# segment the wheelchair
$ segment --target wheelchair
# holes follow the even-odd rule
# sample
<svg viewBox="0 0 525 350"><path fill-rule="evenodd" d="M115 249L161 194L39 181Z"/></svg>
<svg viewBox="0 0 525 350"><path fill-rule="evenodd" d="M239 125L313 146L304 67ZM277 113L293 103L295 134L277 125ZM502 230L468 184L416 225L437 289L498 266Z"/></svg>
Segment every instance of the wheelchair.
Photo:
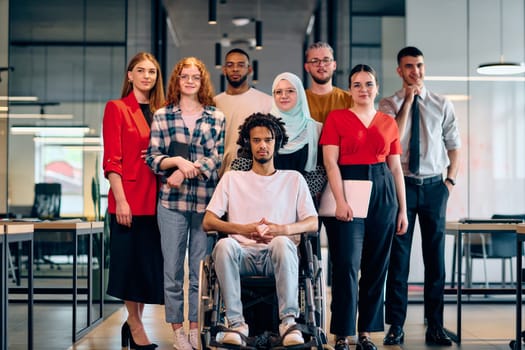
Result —
<svg viewBox="0 0 525 350"><path fill-rule="evenodd" d="M317 243L318 233L306 233L301 235L301 241L298 247L299 261L299 308L300 316L296 319L298 328L302 333L306 343L287 347L282 345L278 330L279 323L277 298L274 277L258 276L241 276L241 298L243 305L243 314L250 327L250 333L245 346L232 345L222 343L217 339L217 335L224 331L228 331L228 327L218 279L215 273L213 260L210 254L201 262L199 288L198 321L200 333L200 349L207 350L216 348L249 350L264 349L282 350L311 349L334 349L328 345L326 334L323 329L325 322L325 286L323 278L320 251ZM214 233L215 243L221 234ZM314 252L313 245L316 247Z"/></svg>

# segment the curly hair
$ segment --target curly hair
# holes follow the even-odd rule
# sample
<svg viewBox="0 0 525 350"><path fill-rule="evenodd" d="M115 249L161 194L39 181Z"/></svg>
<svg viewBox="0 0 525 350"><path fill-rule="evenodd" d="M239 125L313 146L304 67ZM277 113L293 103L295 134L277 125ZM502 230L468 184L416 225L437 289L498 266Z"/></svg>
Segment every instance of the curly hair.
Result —
<svg viewBox="0 0 525 350"><path fill-rule="evenodd" d="M259 113L255 113L250 115L239 128L239 136L237 143L240 147L238 153L238 157L248 158L252 159L252 154L250 144L250 132L253 128L261 126L268 128L275 139L275 148L274 152L276 152L288 142L288 137L286 133L285 124L280 117L278 118L269 113L267 114Z"/></svg>
<svg viewBox="0 0 525 350"><path fill-rule="evenodd" d="M209 73L204 63L196 57L187 57L180 60L175 66L169 79L169 83L167 95L166 104L179 105L181 94L181 90L179 82L180 80L180 75L183 69L193 66L199 70L201 77L201 85L198 94L198 99L201 104L205 106L216 106L213 98L215 94Z"/></svg>
<svg viewBox="0 0 525 350"><path fill-rule="evenodd" d="M162 76L160 69L160 65L156 59L151 53L145 52L139 52L133 57L128 64L128 66L124 76L124 79L121 91L121 98L125 97L133 90L133 86L132 82L128 79L128 72L130 72L134 69L136 65L144 61L150 61L155 67L157 72L157 76L156 81L154 85L149 94L149 104L150 108L153 113L160 108L165 104L164 99L164 88Z"/></svg>

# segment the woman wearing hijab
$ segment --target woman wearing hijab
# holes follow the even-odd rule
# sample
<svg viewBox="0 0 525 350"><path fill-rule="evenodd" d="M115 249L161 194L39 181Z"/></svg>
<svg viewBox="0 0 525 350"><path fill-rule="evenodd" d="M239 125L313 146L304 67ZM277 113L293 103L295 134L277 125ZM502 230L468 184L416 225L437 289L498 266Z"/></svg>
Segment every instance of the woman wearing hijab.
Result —
<svg viewBox="0 0 525 350"><path fill-rule="evenodd" d="M279 144L279 152L275 155L274 164L276 169L299 171L305 178L314 201L317 202L327 180L322 160L317 157L322 155L318 150L318 142L322 127L322 124L311 118L309 110L305 91L301 81L295 74L287 72L278 75L274 80L272 87L273 100L270 114L280 119L285 123L285 127L289 140L282 148ZM232 162L231 170L241 170L248 171L251 167L251 160L249 155L244 154L243 148L241 148L236 159ZM238 144L243 142L239 139Z"/></svg>
<svg viewBox="0 0 525 350"><path fill-rule="evenodd" d="M317 167L318 142L322 124L312 119L308 107L306 95L301 80L294 74L286 72L278 75L274 80L272 87L273 102L270 114L280 118L284 121L287 134L289 137L288 143L281 148L275 160L275 165L277 169L290 169L299 171L303 174L313 172Z"/></svg>

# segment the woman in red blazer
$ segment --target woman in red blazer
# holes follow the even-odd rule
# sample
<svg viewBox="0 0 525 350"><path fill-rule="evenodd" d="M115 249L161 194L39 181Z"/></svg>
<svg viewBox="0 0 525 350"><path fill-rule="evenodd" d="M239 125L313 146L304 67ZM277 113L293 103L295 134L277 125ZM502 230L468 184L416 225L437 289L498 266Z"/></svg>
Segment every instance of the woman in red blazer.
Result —
<svg viewBox="0 0 525 350"><path fill-rule="evenodd" d="M110 190L108 196L108 210L110 217L110 257L108 294L124 300L129 315L122 328L122 346L127 348L128 344L135 350L157 348L156 344L151 343L144 329L142 318L144 304L163 304L163 260L160 242L160 235L156 219L157 181L156 177L144 162L144 153L149 143L151 122L153 113L164 105L164 90L159 64L152 54L141 52L134 56L129 63L123 84L121 99L110 101L106 104L103 121L104 155L103 167L104 173L110 184Z"/></svg>

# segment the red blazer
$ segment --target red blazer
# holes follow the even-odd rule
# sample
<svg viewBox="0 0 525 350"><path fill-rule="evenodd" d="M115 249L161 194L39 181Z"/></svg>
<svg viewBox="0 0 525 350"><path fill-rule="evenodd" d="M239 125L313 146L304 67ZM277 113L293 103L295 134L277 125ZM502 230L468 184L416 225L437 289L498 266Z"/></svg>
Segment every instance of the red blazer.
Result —
<svg viewBox="0 0 525 350"><path fill-rule="evenodd" d="M112 100L107 103L104 111L103 126L104 153L103 164L104 173L106 178L110 172L115 172L121 176L125 194L133 215L155 215L156 211L157 189L157 181L156 177L141 157L142 151L148 149L150 137L150 128L132 91L128 96L118 100ZM116 214L116 204L114 195L111 188L108 195L108 207L109 213Z"/></svg>

